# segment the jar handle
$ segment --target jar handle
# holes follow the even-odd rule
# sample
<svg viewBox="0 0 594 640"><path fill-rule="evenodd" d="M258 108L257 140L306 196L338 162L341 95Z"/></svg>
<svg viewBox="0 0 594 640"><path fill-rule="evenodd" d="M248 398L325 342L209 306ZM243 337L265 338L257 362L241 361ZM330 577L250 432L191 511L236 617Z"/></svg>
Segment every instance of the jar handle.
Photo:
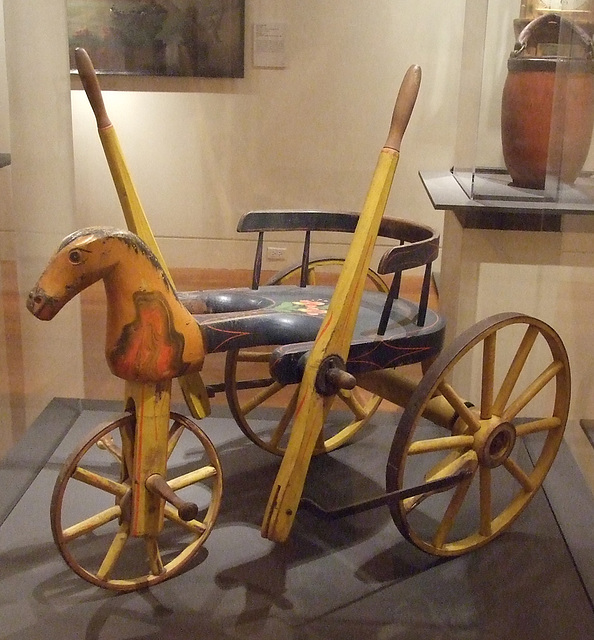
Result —
<svg viewBox="0 0 594 640"><path fill-rule="evenodd" d="M556 22L557 29L560 31L562 27L569 27L581 40L588 53L587 57L590 58L594 57L594 52L592 39L583 28L558 14L553 13L539 16L526 25L519 35L512 54L513 58L519 56L526 48L532 39L536 38L539 31L544 27Z"/></svg>

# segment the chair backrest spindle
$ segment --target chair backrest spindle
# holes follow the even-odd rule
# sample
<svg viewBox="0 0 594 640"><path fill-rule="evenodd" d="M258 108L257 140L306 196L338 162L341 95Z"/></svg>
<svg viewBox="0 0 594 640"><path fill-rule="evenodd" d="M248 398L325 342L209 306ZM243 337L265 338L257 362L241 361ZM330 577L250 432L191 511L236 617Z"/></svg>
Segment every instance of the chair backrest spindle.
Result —
<svg viewBox="0 0 594 640"><path fill-rule="evenodd" d="M426 266L421 290L421 294L419 304L419 309L417 321L417 326L423 326L425 322L431 283L431 263L427 263Z"/></svg>
<svg viewBox="0 0 594 640"><path fill-rule="evenodd" d="M378 335L383 335L385 334L388 322L392 309L394 300L396 300L399 296L402 274L401 272L394 273L391 285L387 295L386 301L383 308L382 313L378 327L377 332Z"/></svg>
<svg viewBox="0 0 594 640"><path fill-rule="evenodd" d="M309 268L308 268L310 256L311 231L306 229L305 235L301 268L300 287L304 288L309 282Z"/></svg>
<svg viewBox="0 0 594 640"><path fill-rule="evenodd" d="M263 251L264 231L259 231L254 263L252 278L252 284L251 288L254 290L258 290L260 281L262 264Z"/></svg>

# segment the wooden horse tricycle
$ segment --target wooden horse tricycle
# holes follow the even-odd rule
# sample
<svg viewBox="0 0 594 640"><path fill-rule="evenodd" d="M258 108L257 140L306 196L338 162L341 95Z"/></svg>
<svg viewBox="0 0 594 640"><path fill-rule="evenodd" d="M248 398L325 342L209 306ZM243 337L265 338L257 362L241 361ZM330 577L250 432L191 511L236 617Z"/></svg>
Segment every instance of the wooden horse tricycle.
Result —
<svg viewBox="0 0 594 640"><path fill-rule="evenodd" d="M482 546L505 530L532 499L552 464L564 432L570 397L569 363L561 339L545 322L519 313L504 313L479 322L443 349L445 320L428 306L432 263L437 255L439 239L431 229L415 223L383 217L403 135L419 89L420 69L409 68L398 96L387 141L382 150L361 215L302 212L253 212L243 217L238 230L259 232L252 288L177 293L163 261L131 181L89 59L81 49L77 53L80 74L97 118L99 131L130 231L97 227L77 231L64 240L29 296L28 309L41 319L49 320L79 291L101 279L106 287L108 323L105 354L112 372L126 381L125 415L97 429L65 463L56 482L51 507L51 524L55 542L68 565L88 582L110 589L128 591L156 584L181 572L202 546L214 525L221 501L222 470L215 448L193 419L170 411L171 379L180 377L191 414L198 418L209 414L208 396L198 373L207 354L227 351L225 390L232 412L243 432L259 446L282 457L263 520L262 535L277 542L287 538L298 509L311 457L343 445L366 423L382 397L404 408L387 459L385 493L327 513L311 502L306 505L324 517L336 517L387 505L401 534L425 552L452 557ZM305 230L306 240L298 284L287 284L283 273L272 284L260 286L263 235L267 230ZM311 260L309 253L310 233L320 229L354 234L335 287L309 282L317 267L333 260ZM290 384L295 386L272 429L260 431L250 419L251 410ZM402 271L418 267L425 268L419 303L398 296ZM469 360L480 362L481 378L462 393L451 380L455 370ZM238 362L269 364L269 379L238 380ZM376 271L370 269L371 253L378 235L394 239L396 246L385 253ZM399 372L400 365L421 363L424 374L419 384ZM337 397L351 413L344 423L330 419ZM531 461L517 455L522 441L530 441ZM378 275L393 275L389 288ZM240 391L252 394L248 400L239 400Z"/></svg>

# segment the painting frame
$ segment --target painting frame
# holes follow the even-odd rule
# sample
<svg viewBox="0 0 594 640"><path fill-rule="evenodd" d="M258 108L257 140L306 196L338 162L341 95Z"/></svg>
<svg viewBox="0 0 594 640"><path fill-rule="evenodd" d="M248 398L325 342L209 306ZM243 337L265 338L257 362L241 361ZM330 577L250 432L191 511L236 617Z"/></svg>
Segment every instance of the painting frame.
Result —
<svg viewBox="0 0 594 640"><path fill-rule="evenodd" d="M243 78L245 68L245 0L67 0L68 35L71 72L76 72L74 49L81 47L87 50L98 74L216 78Z"/></svg>

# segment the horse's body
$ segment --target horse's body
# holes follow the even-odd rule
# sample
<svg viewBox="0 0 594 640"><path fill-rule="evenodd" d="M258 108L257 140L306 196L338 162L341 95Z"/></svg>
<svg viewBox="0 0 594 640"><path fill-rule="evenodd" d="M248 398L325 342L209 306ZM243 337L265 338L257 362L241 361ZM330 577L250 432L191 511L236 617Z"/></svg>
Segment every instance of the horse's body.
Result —
<svg viewBox="0 0 594 640"><path fill-rule="evenodd" d="M179 376L202 367L205 351L203 336L198 323L179 301L169 279L148 247L135 235L126 231L93 227L74 232L64 240L29 296L27 307L37 318L51 320L61 308L78 293L98 280L103 279L108 303L107 318L106 355L110 368L115 375L123 379L141 382L155 382Z"/></svg>

